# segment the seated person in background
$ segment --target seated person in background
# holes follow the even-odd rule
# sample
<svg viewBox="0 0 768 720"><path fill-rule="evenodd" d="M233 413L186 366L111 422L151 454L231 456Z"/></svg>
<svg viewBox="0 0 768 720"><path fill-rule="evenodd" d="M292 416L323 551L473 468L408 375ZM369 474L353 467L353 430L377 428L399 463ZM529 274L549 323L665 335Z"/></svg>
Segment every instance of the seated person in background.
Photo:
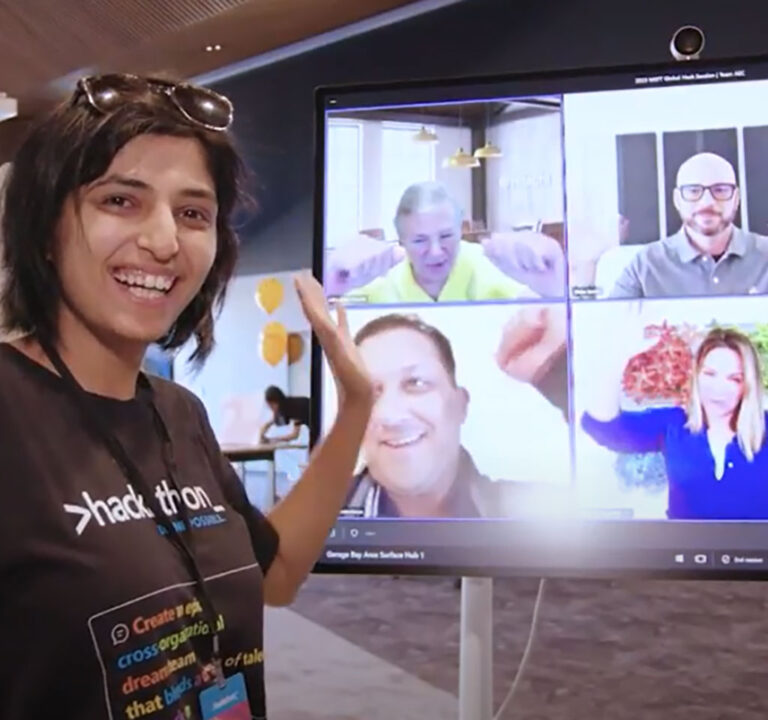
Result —
<svg viewBox="0 0 768 720"><path fill-rule="evenodd" d="M628 453L661 452L664 456L669 484L667 516L671 519L768 519L768 449L765 442L766 416L763 406L764 391L758 355L750 340L738 331L718 328L709 332L696 352L692 369L690 398L687 407L658 407L640 411L623 411L619 404L621 380L628 358L626 352L630 348L629 356L638 355L639 343L630 339L617 345L623 349L623 355L612 369L595 367L596 377L588 381L615 389L593 402L582 418L582 427L596 442L612 451ZM641 343L647 347L649 341L643 337Z"/></svg>
<svg viewBox="0 0 768 720"><path fill-rule="evenodd" d="M306 397L292 396L286 396L281 389L275 386L269 386L265 392L265 400L273 414L273 418L262 427L260 434L260 442L291 442L299 437L302 425L309 427L310 421L310 399ZM288 434L279 437L267 438L267 432L274 426L284 426L293 423L293 429Z"/></svg>
<svg viewBox="0 0 768 720"><path fill-rule="evenodd" d="M565 308L551 308L550 331L533 339L523 324L507 326L505 333L520 331L524 341L504 340L497 359L506 378L500 372L500 380L516 384L514 404L519 411L519 422L503 428L489 416L487 442L508 456L515 478L494 480L482 474L461 441L461 428L466 418L470 399L468 392L457 384L455 361L450 342L440 331L412 315L388 314L372 320L357 333L355 341L374 384L375 405L362 447L365 467L356 477L342 514L367 517L461 518L531 516L562 514L567 509L570 460L568 426L561 414L530 384L515 379L544 375L565 348ZM560 384L567 384L563 373Z"/></svg>
<svg viewBox="0 0 768 720"><path fill-rule="evenodd" d="M734 169L728 161L714 153L700 153L686 160L679 168L673 201L682 221L681 231L669 237L650 243L637 254L621 275L611 293L610 297L644 297L768 293L768 238L741 230L733 224L739 210L740 194Z"/></svg>
<svg viewBox="0 0 768 720"><path fill-rule="evenodd" d="M353 301L376 303L489 300L514 298L524 294L557 297L564 296L565 266L563 252L555 239L535 232L496 233L480 244L461 240L462 210L443 185L433 182L421 182L410 186L401 197L395 217L399 245L383 243L362 235L331 253L328 259L325 284L329 297L346 296Z"/></svg>

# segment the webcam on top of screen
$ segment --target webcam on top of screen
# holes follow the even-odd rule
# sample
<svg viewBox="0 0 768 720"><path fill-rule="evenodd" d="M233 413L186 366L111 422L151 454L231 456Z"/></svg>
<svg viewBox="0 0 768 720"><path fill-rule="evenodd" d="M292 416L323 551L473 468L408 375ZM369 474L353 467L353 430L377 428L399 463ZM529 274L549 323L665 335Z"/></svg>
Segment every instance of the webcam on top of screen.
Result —
<svg viewBox="0 0 768 720"><path fill-rule="evenodd" d="M670 51L674 59L678 61L699 60L705 45L705 36L703 31L699 27L692 25L687 25L679 28L674 32L670 42Z"/></svg>

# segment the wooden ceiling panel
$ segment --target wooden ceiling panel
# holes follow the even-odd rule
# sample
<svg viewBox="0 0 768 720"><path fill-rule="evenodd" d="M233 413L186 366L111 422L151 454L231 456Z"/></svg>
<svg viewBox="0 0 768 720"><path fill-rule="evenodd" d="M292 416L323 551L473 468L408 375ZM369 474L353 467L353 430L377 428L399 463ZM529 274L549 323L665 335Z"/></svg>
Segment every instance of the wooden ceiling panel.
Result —
<svg viewBox="0 0 768 720"><path fill-rule="evenodd" d="M148 72L161 70L183 76L197 75L410 3L413 0L0 0L0 90L20 99L20 115L34 114L50 102L53 96L66 90L62 78L93 70ZM221 52L205 53L205 45L221 44Z"/></svg>
<svg viewBox="0 0 768 720"><path fill-rule="evenodd" d="M20 3L9 0L0 0L0 86L2 90L15 95L38 83L44 83L87 60L95 52L103 52L105 48L119 44L122 40L103 30L95 35L90 19L83 16L75 7L74 11L58 14L48 0L30 0Z"/></svg>
<svg viewBox="0 0 768 720"><path fill-rule="evenodd" d="M204 22L243 5L249 4L250 0L206 0L205 2L184 0L161 1L155 0L88 0L85 4L93 14L94 21L102 23L106 27L116 25L118 30L129 33L135 41L147 41L169 33L175 33L184 28Z"/></svg>
<svg viewBox="0 0 768 720"><path fill-rule="evenodd" d="M143 72L162 71L183 76L192 76L205 73L217 66L224 66L334 29L398 7L410 4L411 0L310 0L251 0L238 8L221 14L205 22L194 24L174 34L172 52L166 44L143 42L141 52L117 52L110 59L110 67L126 71L131 68ZM204 52L205 45L219 43L223 50L212 55Z"/></svg>

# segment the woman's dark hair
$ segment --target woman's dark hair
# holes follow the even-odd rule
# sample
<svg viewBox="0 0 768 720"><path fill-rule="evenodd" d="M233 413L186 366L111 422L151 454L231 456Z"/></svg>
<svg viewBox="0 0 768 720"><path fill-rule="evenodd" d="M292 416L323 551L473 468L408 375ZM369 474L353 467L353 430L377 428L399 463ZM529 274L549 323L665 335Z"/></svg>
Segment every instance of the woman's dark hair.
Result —
<svg viewBox="0 0 768 720"><path fill-rule="evenodd" d="M286 399L286 396L282 390L275 386L269 386L265 391L265 401L268 403L273 403L277 405L279 409L282 409Z"/></svg>
<svg viewBox="0 0 768 720"><path fill-rule="evenodd" d="M229 221L239 198L244 167L228 133L207 130L186 120L167 97L159 93L148 92L105 116L94 110L85 102L64 102L32 130L16 154L5 192L5 211L2 218L3 258L7 277L0 301L0 315L8 332L33 333L50 342L57 341L57 315L61 298L56 269L48 260L65 200L80 188L103 175L120 149L135 137L153 134L196 139L202 146L215 187L218 203L216 256L212 267L200 290L158 344L165 349L178 348L195 335L197 345L190 358L200 364L212 350L214 342L214 307L221 304L237 259L237 239Z"/></svg>
<svg viewBox="0 0 768 720"><path fill-rule="evenodd" d="M355 345L359 345L365 340L384 332L397 329L407 329L421 334L432 342L438 354L440 360L454 385L456 381L456 365L451 343L443 333L435 327L424 322L417 315L392 313L378 317L370 321L357 332L354 338Z"/></svg>

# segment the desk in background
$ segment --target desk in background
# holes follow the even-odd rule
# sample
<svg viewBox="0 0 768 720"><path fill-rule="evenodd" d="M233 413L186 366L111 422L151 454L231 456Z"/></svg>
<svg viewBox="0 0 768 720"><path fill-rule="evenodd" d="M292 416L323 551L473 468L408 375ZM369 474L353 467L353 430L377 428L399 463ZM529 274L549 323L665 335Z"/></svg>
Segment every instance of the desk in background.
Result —
<svg viewBox="0 0 768 720"><path fill-rule="evenodd" d="M279 450L296 449L307 449L308 445L295 443L266 443L262 444L248 445L225 444L221 445L221 449L226 458L233 463L240 463L242 470L243 482L246 476L245 469L245 463L255 461L265 461L269 463L269 476L272 506L277 503L277 497L275 455Z"/></svg>

